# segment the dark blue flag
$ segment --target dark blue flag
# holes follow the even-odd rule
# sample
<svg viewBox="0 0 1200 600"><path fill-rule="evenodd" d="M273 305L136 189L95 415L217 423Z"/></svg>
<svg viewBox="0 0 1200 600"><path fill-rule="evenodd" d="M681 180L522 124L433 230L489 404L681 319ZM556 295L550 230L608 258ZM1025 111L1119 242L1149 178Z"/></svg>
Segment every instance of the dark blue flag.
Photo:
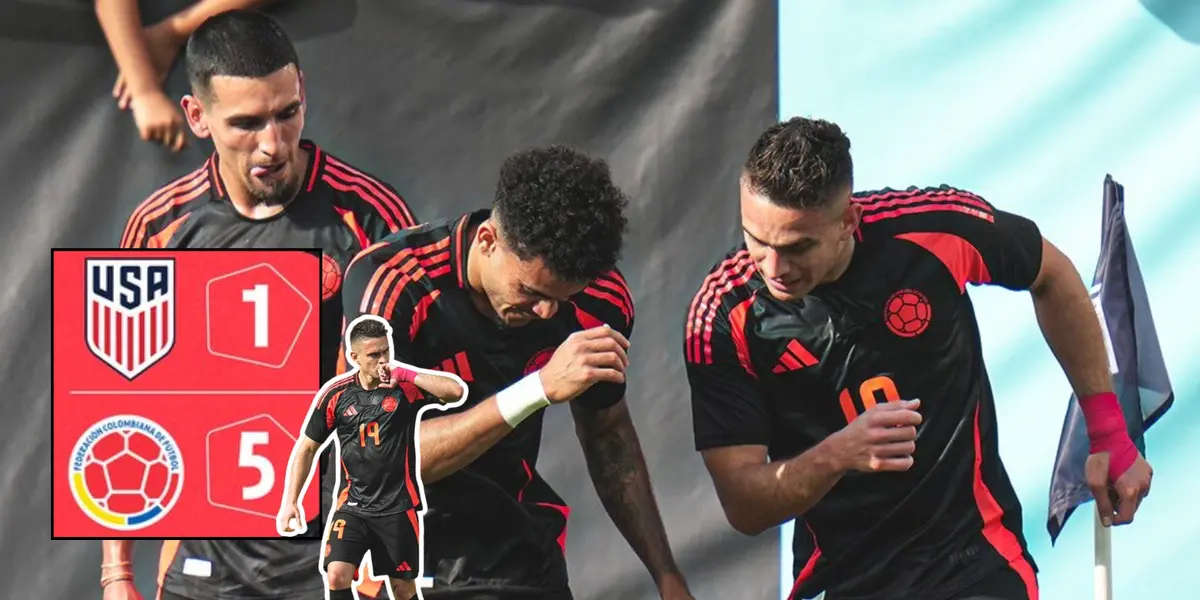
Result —
<svg viewBox="0 0 1200 600"><path fill-rule="evenodd" d="M1105 333L1114 390L1118 396L1131 437L1140 451L1145 455L1144 432L1172 406L1174 396L1152 318L1149 302L1124 216L1124 189L1109 176L1105 178L1101 249L1092 284L1091 296ZM1073 394L1069 402L1052 475L1047 528L1054 543L1075 508L1093 499L1085 478L1085 463L1090 451L1086 427L1077 397Z"/></svg>

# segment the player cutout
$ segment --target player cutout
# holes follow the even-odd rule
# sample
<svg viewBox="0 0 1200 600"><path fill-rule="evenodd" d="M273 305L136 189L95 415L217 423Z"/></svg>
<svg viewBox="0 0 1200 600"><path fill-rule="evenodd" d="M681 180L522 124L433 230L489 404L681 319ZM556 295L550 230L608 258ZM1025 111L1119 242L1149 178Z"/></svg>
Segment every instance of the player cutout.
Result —
<svg viewBox="0 0 1200 600"><path fill-rule="evenodd" d="M597 494L618 529L645 564L663 599L691 599L669 547L636 433L625 401L628 340L634 324L632 295L616 265L626 225L624 194L613 184L606 162L569 148L554 146L522 151L504 160L492 208L404 230L356 257L348 272L343 293L347 315L376 314L391 322L395 359L419 366L457 372L473 389L468 401L455 409L427 414L420 427L421 471L428 505L424 520L425 575L434 577L433 586L422 593L426 599L471 598L564 600L570 598L565 558L568 506L538 474L537 464L545 406L568 403Z"/></svg>
<svg viewBox="0 0 1200 600"><path fill-rule="evenodd" d="M191 129L198 137L211 139L216 151L202 166L153 193L131 214L120 243L121 248L321 248L324 271L321 310L321 382L337 374L343 323L339 292L344 271L355 254L387 234L416 224L407 205L391 186L333 156L302 136L306 106L303 76L295 49L284 31L271 18L253 11L229 11L210 18L194 31L185 48L185 59L192 92L181 103ZM244 600L309 600L323 597L325 586L318 567L320 525L315 523L308 528L313 540L170 540L163 542L159 581L161 600L235 597ZM132 580L132 540L106 540L101 569L105 600L141 600ZM331 503L338 470L330 467L323 482L322 505ZM360 589L362 597L378 594L379 584L368 579Z"/></svg>
<svg viewBox="0 0 1200 600"><path fill-rule="evenodd" d="M1076 268L1028 219L997 209L975 194L948 187L854 193L849 141L836 124L797 117L766 129L749 153L740 181L741 224L746 238L709 273L692 302L686 325L685 357L692 394L695 438L730 524L753 536L797 516L793 597L867 600L904 598L1036 600L1036 569L1023 537L1020 504L999 458L995 404L983 359L979 329L965 284L991 284L1031 293L1039 325L1083 405L1093 452L1087 463L1088 477L1105 520L1127 524L1150 485L1150 468L1131 443L1110 382L1107 355L1097 317ZM1109 495L1110 485L1120 497L1115 514Z"/></svg>
<svg viewBox="0 0 1200 600"><path fill-rule="evenodd" d="M415 369L394 360L390 342L393 332L382 318L362 315L350 324L346 342L353 370L328 382L317 396L302 434L298 437L289 466L289 479L276 524L282 535L298 534L303 518L299 502L310 479L316 455L326 443L336 438L348 483L348 499L331 517L327 528L323 564L331 600L351 600L355 571L368 551L377 572L387 573L394 600L416 598L415 580L420 570L420 527L421 493L415 432L428 396L447 406L465 400L468 391L465 383L456 375Z"/></svg>

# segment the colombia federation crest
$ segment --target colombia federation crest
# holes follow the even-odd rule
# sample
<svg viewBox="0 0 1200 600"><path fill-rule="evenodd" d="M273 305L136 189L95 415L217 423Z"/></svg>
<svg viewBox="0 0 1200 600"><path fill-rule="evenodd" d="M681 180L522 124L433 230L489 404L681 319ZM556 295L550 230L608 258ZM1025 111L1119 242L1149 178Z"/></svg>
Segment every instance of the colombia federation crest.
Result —
<svg viewBox="0 0 1200 600"><path fill-rule="evenodd" d="M176 503L182 490L184 465L179 448L173 437L158 423L137 415L119 415L104 419L87 428L78 439L70 455L70 488L79 508L91 519L102 526L119 531L131 531L145 528L159 521L167 515Z"/></svg>
<svg viewBox="0 0 1200 600"><path fill-rule="evenodd" d="M86 328L87 345L91 353L130 380L141 374L168 354L175 343L175 272L173 259L88 259L85 264L86 278Z"/></svg>

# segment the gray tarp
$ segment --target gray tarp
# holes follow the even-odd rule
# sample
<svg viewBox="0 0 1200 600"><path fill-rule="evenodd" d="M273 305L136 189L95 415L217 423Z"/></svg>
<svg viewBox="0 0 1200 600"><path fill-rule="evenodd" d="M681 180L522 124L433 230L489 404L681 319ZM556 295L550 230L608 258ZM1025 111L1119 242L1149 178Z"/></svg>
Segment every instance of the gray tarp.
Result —
<svg viewBox="0 0 1200 600"><path fill-rule="evenodd" d="M680 352L683 311L705 270L737 236L736 171L753 138L777 116L777 19L775 2L654 0L396 1L304 0L277 11L297 41L308 84L309 111L306 134L348 160L393 182L426 220L488 204L501 157L518 147L551 142L571 143L609 158L618 181L632 196L632 228L623 268L633 288L638 316L630 400L676 554L700 598L777 598L777 535L744 539L727 526L691 439L691 419ZM7 398L0 482L0 598L98 598L99 542L49 540L50 310L49 247L114 246L129 212L155 187L194 168L209 150L195 143L177 159L138 140L128 113L118 113L109 94L116 73L87 0L8 0L0 9L0 178L7 188L0 228L3 268L0 354ZM566 409L549 414L540 469L572 506L568 552L574 589L580 599L654 597L646 572L604 514L591 488ZM142 542L137 553L139 587L151 593L158 543ZM168 83L177 98L183 81L177 71Z"/></svg>

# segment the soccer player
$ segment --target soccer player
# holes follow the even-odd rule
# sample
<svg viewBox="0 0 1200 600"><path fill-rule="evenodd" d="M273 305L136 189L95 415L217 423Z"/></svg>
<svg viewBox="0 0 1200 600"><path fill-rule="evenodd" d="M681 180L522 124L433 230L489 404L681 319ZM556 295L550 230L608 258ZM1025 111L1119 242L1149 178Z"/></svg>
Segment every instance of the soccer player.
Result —
<svg viewBox="0 0 1200 600"><path fill-rule="evenodd" d="M414 440L418 411L425 403L421 389L442 403L457 402L467 392L455 377L424 373L391 362L390 331L386 322L376 316L363 316L351 323L347 341L350 361L358 368L325 384L293 452L287 488L278 518L280 531L290 531L301 513L299 502L302 487L309 480L315 456L327 439L336 434L349 486L348 500L333 514L323 557L331 600L353 600L352 585L358 565L369 550L375 570L389 575L394 600L416 598L415 580L419 566L419 519L420 501Z"/></svg>
<svg viewBox="0 0 1200 600"><path fill-rule="evenodd" d="M209 17L231 9L250 8L264 4L269 0L200 0L156 23L143 27L137 0L95 0L95 11L119 71L112 93L120 110L130 109L141 138L164 146L176 153L186 145L184 119L165 93L162 87L183 45L194 30Z"/></svg>
<svg viewBox="0 0 1200 600"><path fill-rule="evenodd" d="M337 373L343 326L339 286L345 268L355 254L387 234L415 224L409 208L393 188L301 138L305 110L303 78L294 47L277 23L258 12L234 11L211 17L192 34L185 51L192 93L181 102L195 134L212 140L216 152L198 169L155 192L132 213L119 245L123 248L322 248L325 273L321 317L321 381L327 381ZM220 597L279 600L324 598L324 586L316 558L320 549L320 524L310 528L314 540L172 540L163 543L160 580L162 599L181 598L203 600ZM106 600L137 598L130 567L132 541L105 540L102 576ZM331 504L336 469L327 469L321 502ZM370 581L367 589L373 593L379 585Z"/></svg>
<svg viewBox="0 0 1200 600"><path fill-rule="evenodd" d="M465 598L562 600L571 598L564 555L569 508L536 471L545 406L568 403L596 491L614 523L646 565L663 598L691 598L669 548L636 433L625 402L627 351L634 321L632 295L616 265L624 236L626 197L612 182L606 162L567 147L551 146L520 152L504 160L492 208L402 231L358 255L348 270L343 295L347 317L373 313L390 321L396 360L422 367L456 372L472 388L467 401L457 408L426 414L420 428L421 475L426 495L424 570L435 582L424 598Z"/></svg>
<svg viewBox="0 0 1200 600"><path fill-rule="evenodd" d="M998 454L996 409L984 363L979 330L966 285L990 284L1031 293L1040 328L1082 402L1092 446L1087 473L1105 522L1128 523L1149 487L1151 469L1130 441L1110 383L1107 356L1096 314L1074 265L1029 220L998 209L975 194L948 187L853 193L850 142L837 125L798 117L767 129L750 151L740 181L741 222L745 240L711 270L692 301L686 324L685 355L692 396L695 439L730 524L750 536L797 517L794 597L811 598L824 589L829 599L1037 599L1036 570L1022 534L1021 508ZM1115 513L1107 490L1111 485L1119 498Z"/></svg>

